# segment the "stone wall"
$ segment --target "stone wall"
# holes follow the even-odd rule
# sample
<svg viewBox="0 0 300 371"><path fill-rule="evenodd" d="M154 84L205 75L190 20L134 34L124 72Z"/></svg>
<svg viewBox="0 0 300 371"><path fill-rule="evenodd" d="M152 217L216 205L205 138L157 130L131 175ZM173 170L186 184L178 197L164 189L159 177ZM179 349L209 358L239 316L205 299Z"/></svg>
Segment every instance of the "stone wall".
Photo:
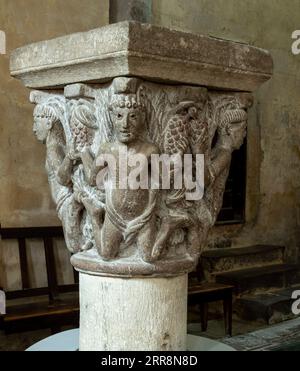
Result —
<svg viewBox="0 0 300 371"><path fill-rule="evenodd" d="M7 40L6 55L0 55L0 110L1 114L0 129L0 206L0 222L3 227L55 226L59 224L54 206L51 199L44 164L45 155L44 146L37 141L32 132L33 121L32 116L33 107L29 102L29 92L21 83L10 77L9 70L9 56L11 51L26 44L80 31L84 31L108 24L108 0L4 0L0 0L0 30L5 31ZM1 241L0 250L0 286L11 289L17 289L21 287L17 243ZM68 253L66 255L63 247L57 247L56 254L59 263L58 269L59 281L68 283L73 278ZM42 243L31 241L29 251L29 262L32 267L45 266L42 246L36 246ZM46 285L46 270L32 269L31 283L34 287ZM56 245L63 245L60 241Z"/></svg>
<svg viewBox="0 0 300 371"><path fill-rule="evenodd" d="M292 32L300 28L299 14L300 10L300 2L296 0L284 1L286 0L242 0L190 0L186 2L178 0L153 0L154 14L154 23L181 30L185 30L246 43L269 50L274 58L275 69L273 79L262 87L256 95L255 105L250 117L248 136L247 195L247 222L245 227L217 228L212 236L231 238L234 246L243 246L254 243L282 244L288 247L288 256L293 262L297 258L300 241L300 83L299 71L300 56L294 56L291 51L292 42L291 37Z"/></svg>
<svg viewBox="0 0 300 371"><path fill-rule="evenodd" d="M169 27L247 43L270 50L274 59L275 69L273 79L259 90L250 117L248 137L247 194L247 224L243 226L216 228L211 237L212 244L229 239L234 247L256 243L283 244L288 246L288 256L293 262L297 258L300 241L300 83L299 71L300 57L291 54L291 33L300 27L299 17L300 7L299 0L276 0L225 0L153 0L153 23ZM0 107L1 111L0 162L0 220L3 226L34 226L57 225L58 221L51 199L44 167L44 147L38 143L32 133L32 107L28 102L28 91L18 82L9 77L8 66L9 52L19 46L69 33L91 29L108 23L108 0L25 0L0 0L0 28L7 33L7 56L0 56L0 78L1 84ZM0 285L16 288L21 284L17 268L18 261L16 247L10 247L2 242L0 250ZM61 272L66 272L69 260L65 258ZM43 282L45 277L33 280Z"/></svg>
<svg viewBox="0 0 300 371"><path fill-rule="evenodd" d="M87 0L83 2L79 0L0 0L0 29L6 32L7 42L7 54L0 57L0 74L1 88L0 102L1 120L0 127L1 131L0 140L0 184L1 188L0 197L0 219L2 226L8 227L37 226L57 225L56 213L52 203L47 183L47 177L44 168L44 146L38 143L32 132L32 113L33 107L29 102L29 91L20 83L9 76L9 56L11 51L26 44L80 31L85 31L108 23L108 0Z"/></svg>

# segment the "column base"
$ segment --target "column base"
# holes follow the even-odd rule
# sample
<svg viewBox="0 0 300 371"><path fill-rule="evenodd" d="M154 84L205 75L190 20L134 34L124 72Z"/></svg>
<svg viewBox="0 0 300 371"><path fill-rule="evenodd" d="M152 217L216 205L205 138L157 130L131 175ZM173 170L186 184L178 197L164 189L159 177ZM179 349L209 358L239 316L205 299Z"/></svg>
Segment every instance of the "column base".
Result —
<svg viewBox="0 0 300 371"><path fill-rule="evenodd" d="M95 276L116 277L126 278L137 277L170 277L174 276L176 277L191 272L197 264L197 259L192 257L188 254L181 256L159 260L153 263L147 263L137 256L124 258L118 258L114 260L106 261L101 258L95 249L92 249L87 251L78 253L72 256L71 261L72 265L77 271Z"/></svg>

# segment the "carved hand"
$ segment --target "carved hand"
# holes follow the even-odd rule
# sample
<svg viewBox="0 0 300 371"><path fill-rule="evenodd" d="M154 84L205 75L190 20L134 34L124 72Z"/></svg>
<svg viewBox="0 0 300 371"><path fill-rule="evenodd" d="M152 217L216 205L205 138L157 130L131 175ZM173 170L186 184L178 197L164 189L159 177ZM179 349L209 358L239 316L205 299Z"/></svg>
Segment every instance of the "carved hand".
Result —
<svg viewBox="0 0 300 371"><path fill-rule="evenodd" d="M81 160L81 153L77 151L76 150L73 146L71 148L70 146L67 152L67 155L66 156L71 160L77 162L80 160Z"/></svg>

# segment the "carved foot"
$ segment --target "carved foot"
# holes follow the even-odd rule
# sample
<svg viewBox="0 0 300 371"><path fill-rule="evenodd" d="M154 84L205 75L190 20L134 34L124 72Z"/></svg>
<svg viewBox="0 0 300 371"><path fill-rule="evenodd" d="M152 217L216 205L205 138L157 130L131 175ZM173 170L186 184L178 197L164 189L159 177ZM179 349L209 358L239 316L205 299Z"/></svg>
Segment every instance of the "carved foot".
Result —
<svg viewBox="0 0 300 371"><path fill-rule="evenodd" d="M153 248L151 256L151 261L154 261L159 260L159 259L161 256L165 248L165 244L156 244Z"/></svg>

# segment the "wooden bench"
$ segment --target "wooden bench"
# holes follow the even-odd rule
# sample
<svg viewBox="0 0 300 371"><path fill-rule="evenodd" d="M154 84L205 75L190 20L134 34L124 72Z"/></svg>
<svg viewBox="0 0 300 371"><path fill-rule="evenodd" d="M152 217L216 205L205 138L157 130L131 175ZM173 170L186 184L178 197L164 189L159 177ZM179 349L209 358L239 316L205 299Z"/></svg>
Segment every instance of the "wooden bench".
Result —
<svg viewBox="0 0 300 371"><path fill-rule="evenodd" d="M7 314L0 317L0 327L7 333L11 333L34 330L44 328L50 328L53 334L61 331L61 327L69 325L78 327L79 323L78 275L74 270L74 284L68 285L59 285L57 281L57 275L53 245L53 238L63 238L63 232L61 227L44 227L42 228L12 228L8 229L0 228L0 232L2 240L17 240L18 244L22 289L17 291L6 291L7 309ZM31 288L30 283L26 244L26 239L38 239L43 241L43 245L45 256L48 287L38 288Z"/></svg>
<svg viewBox="0 0 300 371"><path fill-rule="evenodd" d="M188 301L189 305L196 305L196 304L200 306L200 313L202 329L203 332L206 332L208 327L208 304L212 302L223 301L223 306L225 325L225 332L227 336L232 336L232 304L234 287L232 286L215 283L193 283L191 280L188 291Z"/></svg>

